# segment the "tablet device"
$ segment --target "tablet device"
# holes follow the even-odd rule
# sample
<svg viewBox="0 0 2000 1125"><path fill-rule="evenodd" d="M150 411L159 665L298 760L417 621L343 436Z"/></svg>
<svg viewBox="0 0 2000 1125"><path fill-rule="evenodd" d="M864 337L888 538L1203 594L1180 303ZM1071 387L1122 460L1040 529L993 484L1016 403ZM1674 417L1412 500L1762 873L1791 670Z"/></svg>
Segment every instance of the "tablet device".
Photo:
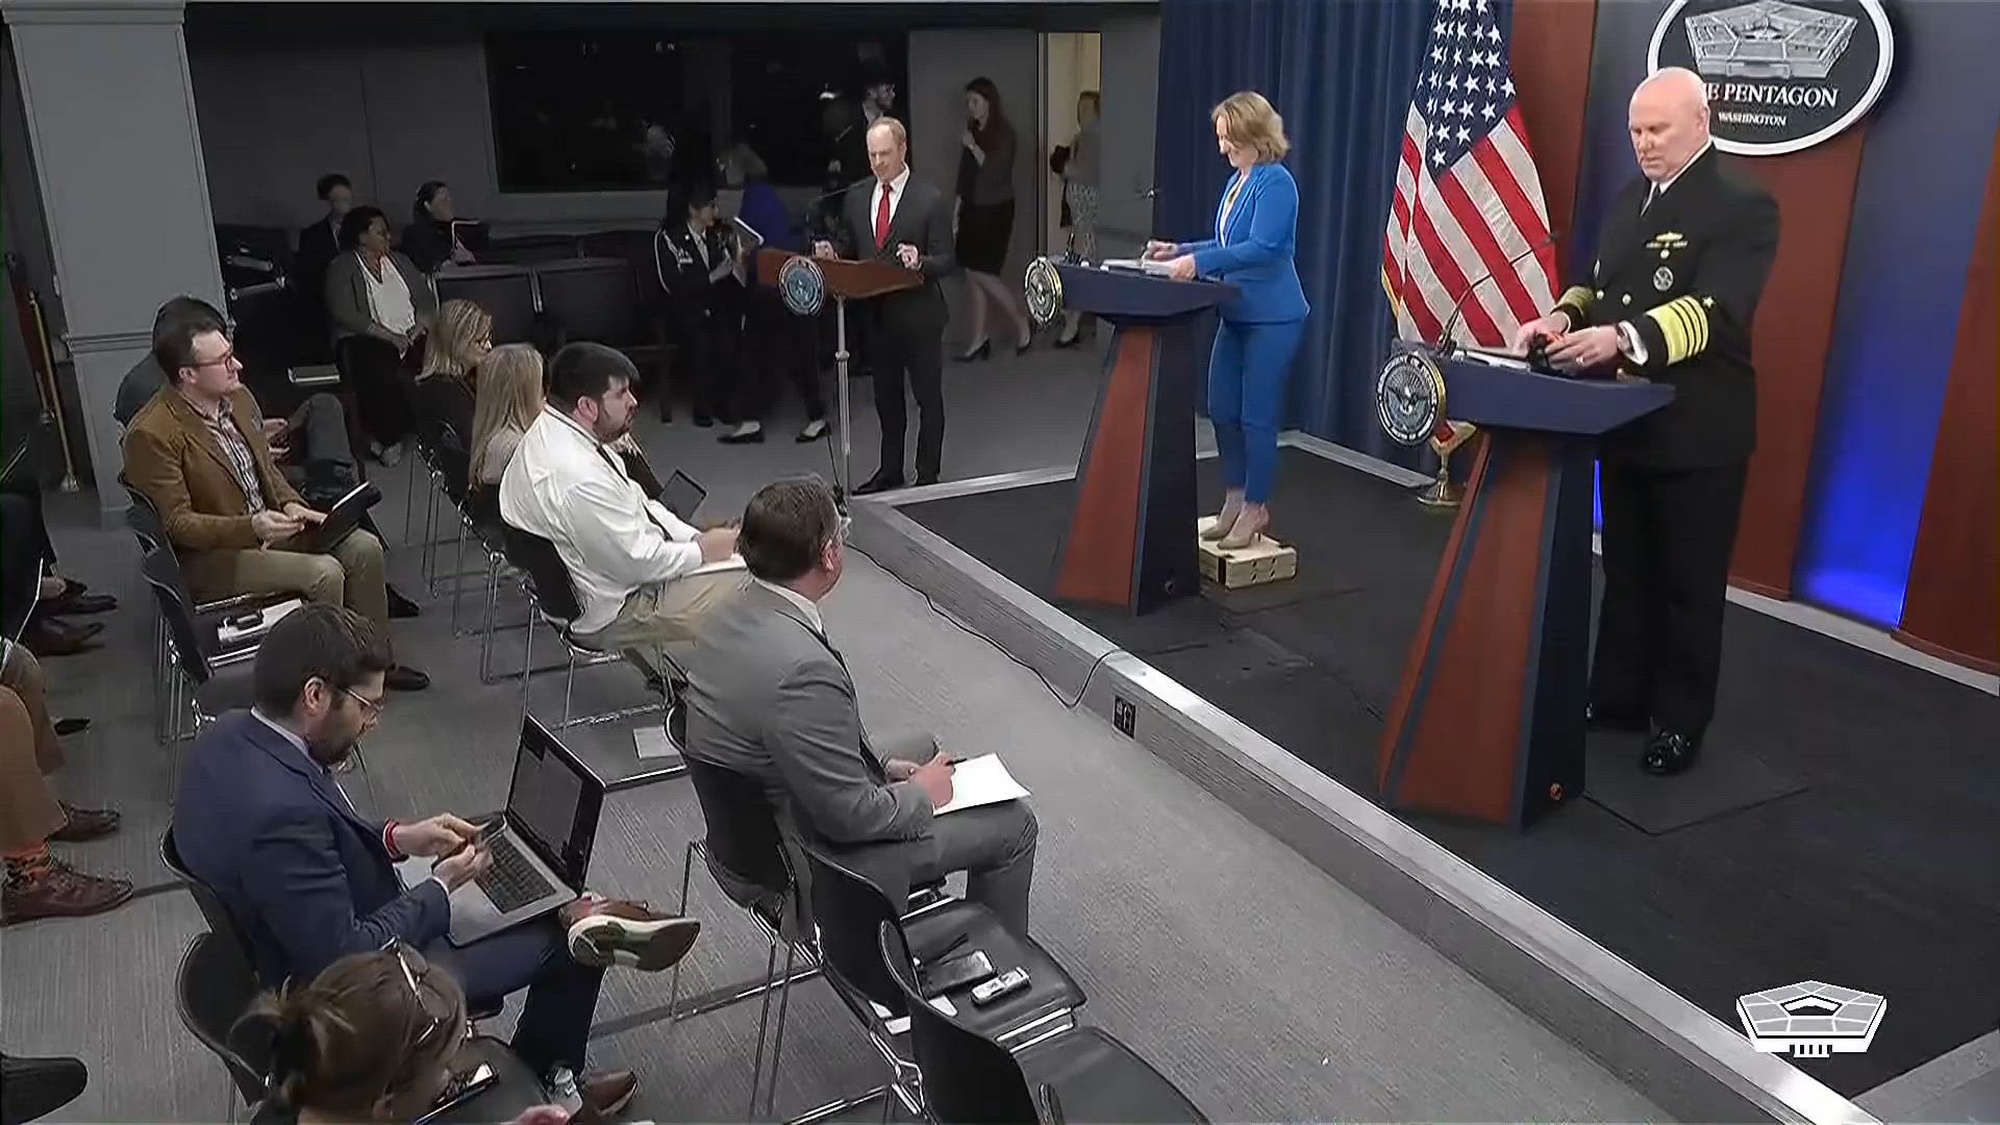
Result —
<svg viewBox="0 0 2000 1125"><path fill-rule="evenodd" d="M327 512L325 520L316 527L308 529L304 537L307 548L310 552L323 553L331 550L355 530L363 516L382 498L379 489L373 482L364 481L345 495Z"/></svg>
<svg viewBox="0 0 2000 1125"><path fill-rule="evenodd" d="M692 521L694 514L706 497L708 491L677 468L663 487L660 496L660 501L669 511L684 521Z"/></svg>
<svg viewBox="0 0 2000 1125"><path fill-rule="evenodd" d="M753 250L764 244L765 240L762 235L739 216L732 218L731 222L746 241L746 245Z"/></svg>

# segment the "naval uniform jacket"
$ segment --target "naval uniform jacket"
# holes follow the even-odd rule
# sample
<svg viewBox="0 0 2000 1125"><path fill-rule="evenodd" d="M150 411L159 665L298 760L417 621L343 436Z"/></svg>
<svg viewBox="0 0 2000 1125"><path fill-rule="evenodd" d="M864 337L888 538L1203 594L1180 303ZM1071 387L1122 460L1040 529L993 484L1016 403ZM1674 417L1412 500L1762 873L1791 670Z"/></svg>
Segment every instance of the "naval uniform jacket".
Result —
<svg viewBox="0 0 2000 1125"><path fill-rule="evenodd" d="M732 259L733 247L719 229L711 228L699 237L683 223L671 229L656 232L653 245L657 279L661 289L670 299L670 308L696 324L704 317L728 310L726 302L740 295L743 288L732 274L712 283L708 275L720 263Z"/></svg>
<svg viewBox="0 0 2000 1125"><path fill-rule="evenodd" d="M1588 326L1623 325L1619 371L1672 385L1676 396L1670 404L1606 435L1600 447L1602 459L1655 469L1715 468L1746 462L1756 443L1757 405L1751 350L1752 320L1780 239L1776 200L1747 174L1712 149L1696 157L1649 207L1646 203L1652 184L1643 177L1621 192L1601 228L1590 284L1571 286L1555 306L1568 316L1573 331Z"/></svg>

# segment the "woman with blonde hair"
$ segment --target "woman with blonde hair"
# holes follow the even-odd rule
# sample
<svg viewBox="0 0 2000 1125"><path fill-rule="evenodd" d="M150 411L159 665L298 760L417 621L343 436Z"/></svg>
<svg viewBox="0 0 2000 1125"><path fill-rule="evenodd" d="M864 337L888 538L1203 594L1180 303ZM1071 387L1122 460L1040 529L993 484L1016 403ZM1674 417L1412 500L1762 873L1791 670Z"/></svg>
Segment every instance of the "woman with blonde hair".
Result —
<svg viewBox="0 0 2000 1125"><path fill-rule="evenodd" d="M544 403L543 360L538 350L527 344L508 344L495 349L481 361L469 449L471 486L475 492L498 485L512 456L526 430L540 414Z"/></svg>
<svg viewBox="0 0 2000 1125"><path fill-rule="evenodd" d="M1235 285L1240 295L1220 307L1221 321L1211 354L1208 405L1225 478L1226 500L1215 522L1201 534L1227 550L1250 546L1270 524L1268 504L1276 470L1278 429L1283 417L1289 373L1310 310L1295 265L1299 200L1297 184L1282 162L1290 148L1281 116L1261 94L1243 90L1218 103L1211 115L1219 150L1233 169L1217 212L1211 238L1189 243L1149 241L1145 257L1169 263L1172 276L1182 281L1201 276Z"/></svg>
<svg viewBox="0 0 2000 1125"><path fill-rule="evenodd" d="M444 972L433 970L419 953L398 941L381 951L342 957L310 983L261 996L244 1016L233 1038L255 1027L269 1035L270 1091L252 1119L253 1125L416 1120L430 1111L453 1080L451 1065L468 1036L467 1006L461 987ZM514 1122L559 1125L572 1116L559 1106L545 1105L526 1110Z"/></svg>
<svg viewBox="0 0 2000 1125"><path fill-rule="evenodd" d="M460 443L467 441L475 422L476 403L474 377L478 365L491 349L492 316L472 300L452 299L441 305L417 380L417 404L422 418L450 425Z"/></svg>

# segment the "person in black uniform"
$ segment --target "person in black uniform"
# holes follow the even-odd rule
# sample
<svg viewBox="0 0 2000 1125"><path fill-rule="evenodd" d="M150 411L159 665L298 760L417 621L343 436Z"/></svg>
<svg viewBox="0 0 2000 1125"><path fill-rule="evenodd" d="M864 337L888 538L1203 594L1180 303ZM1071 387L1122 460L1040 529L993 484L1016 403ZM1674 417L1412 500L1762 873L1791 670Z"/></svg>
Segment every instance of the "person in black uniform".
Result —
<svg viewBox="0 0 2000 1125"><path fill-rule="evenodd" d="M1751 356L1752 320L1779 244L1779 213L1771 194L1712 148L1705 85L1693 71L1671 67L1641 83L1630 102L1630 132L1643 176L1618 196L1604 222L1590 284L1568 288L1551 314L1521 326L1514 343L1525 350L1540 337L1556 369L1662 381L1676 389L1673 403L1605 436L1599 449L1604 587L1589 692L1591 725L1650 732L1641 767L1656 775L1678 774L1692 765L1714 711L1729 568L1756 430L1756 390Z"/></svg>
<svg viewBox="0 0 2000 1125"><path fill-rule="evenodd" d="M666 302L664 319L679 349L674 364L681 389L689 396L696 426L709 427L717 420L733 425L731 406L747 296L742 270L746 269L739 240L719 221L715 190L700 183L670 189L664 215L653 242L656 277ZM663 390L658 404L662 421L671 421L670 394Z"/></svg>

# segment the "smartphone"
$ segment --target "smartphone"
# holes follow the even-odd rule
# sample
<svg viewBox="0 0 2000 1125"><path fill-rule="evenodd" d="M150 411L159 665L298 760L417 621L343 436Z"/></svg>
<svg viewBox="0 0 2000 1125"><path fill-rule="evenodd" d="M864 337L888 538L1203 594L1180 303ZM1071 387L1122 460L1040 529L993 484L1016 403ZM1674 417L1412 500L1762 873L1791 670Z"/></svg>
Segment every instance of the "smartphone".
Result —
<svg viewBox="0 0 2000 1125"><path fill-rule="evenodd" d="M414 1125L424 1125L463 1105L498 1082L497 1075L491 1064L481 1063L474 1069L456 1073L425 1115L417 1119Z"/></svg>
<svg viewBox="0 0 2000 1125"><path fill-rule="evenodd" d="M994 969L987 955L982 951L976 950L939 963L922 971L921 980L925 997L930 998L983 981L994 975Z"/></svg>
<svg viewBox="0 0 2000 1125"><path fill-rule="evenodd" d="M500 815L478 825L473 836L463 842L442 858L449 858L458 854L468 847L480 847L505 834L508 828L505 816Z"/></svg>

